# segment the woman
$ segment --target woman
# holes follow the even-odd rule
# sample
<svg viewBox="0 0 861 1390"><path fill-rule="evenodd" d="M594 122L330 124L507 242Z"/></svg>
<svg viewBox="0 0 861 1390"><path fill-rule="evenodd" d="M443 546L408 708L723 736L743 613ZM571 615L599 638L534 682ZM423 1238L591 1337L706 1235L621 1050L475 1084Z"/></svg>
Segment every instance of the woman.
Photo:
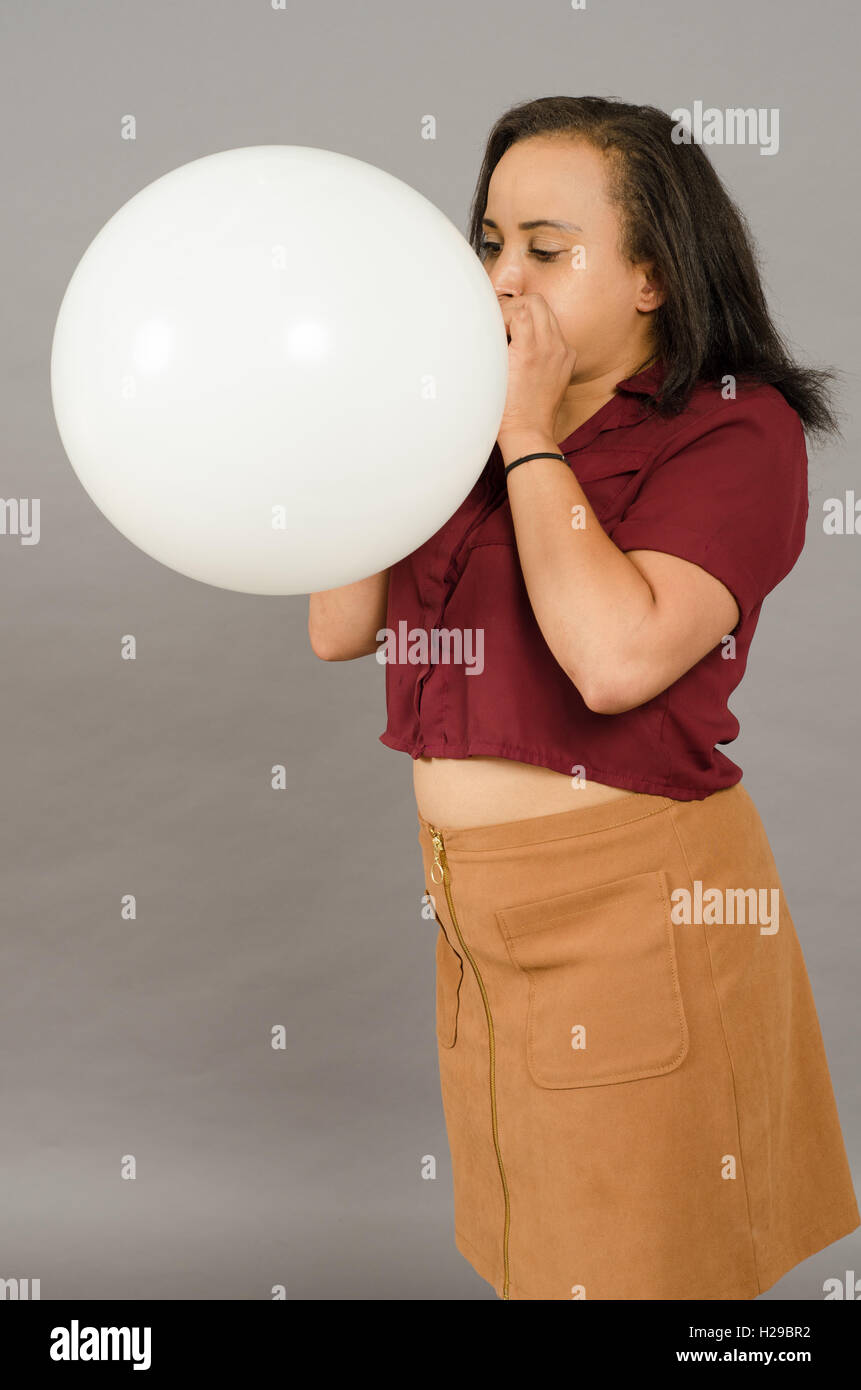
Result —
<svg viewBox="0 0 861 1390"><path fill-rule="evenodd" d="M437 1020L442 1095L453 1162L456 1246L503 1299L753 1299L795 1264L856 1228L859 1217L809 979L764 828L736 765L720 749L740 728L726 701L741 679L763 599L792 569L802 548L808 508L804 431L835 431L823 373L794 364L768 315L747 227L699 146L674 142L671 118L658 110L589 97L526 101L503 115L491 131L473 203L470 238L494 286L509 335L509 389L496 445L473 491L435 536L384 574L310 598L309 631L316 654L334 660L385 651L399 624L438 643L386 666L388 725L380 740L412 755L426 887L437 919Z"/></svg>

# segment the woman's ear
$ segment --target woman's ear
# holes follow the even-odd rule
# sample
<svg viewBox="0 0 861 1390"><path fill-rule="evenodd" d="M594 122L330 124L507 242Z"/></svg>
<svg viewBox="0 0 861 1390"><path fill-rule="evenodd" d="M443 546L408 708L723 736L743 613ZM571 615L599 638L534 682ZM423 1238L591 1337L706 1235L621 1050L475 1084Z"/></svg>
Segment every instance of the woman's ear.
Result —
<svg viewBox="0 0 861 1390"><path fill-rule="evenodd" d="M644 263L638 268L641 278L640 286L635 305L636 310L644 313L653 312L665 301L665 291L661 274L653 263Z"/></svg>

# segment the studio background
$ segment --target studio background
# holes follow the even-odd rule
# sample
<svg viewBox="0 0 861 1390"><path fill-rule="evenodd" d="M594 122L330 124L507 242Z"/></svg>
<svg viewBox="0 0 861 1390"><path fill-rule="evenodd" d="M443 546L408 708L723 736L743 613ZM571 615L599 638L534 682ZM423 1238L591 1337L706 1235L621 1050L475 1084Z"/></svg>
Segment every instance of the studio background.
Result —
<svg viewBox="0 0 861 1390"><path fill-rule="evenodd" d="M569 3L334 3L273 9L269 1L5 0L0 15L4 297L2 498L41 499L40 543L0 534L0 685L3 710L0 977L0 1279L40 1279L42 1299L268 1299L279 1284L291 1300L495 1299L453 1244L450 1165L438 1084L434 1022L434 923L421 918L423 878L409 756L384 748L384 668L371 656L352 663L321 663L308 645L306 596L270 598L221 591L172 572L136 549L93 506L64 455L51 410L49 363L54 322L70 275L99 228L137 191L171 169L217 150L272 142L324 147L374 163L424 193L464 232L487 130L512 102L562 93L606 95L662 107L779 108L780 149L770 157L753 145L705 147L756 235L772 313L802 361L842 368L843 442L809 450L811 507L805 551L789 578L765 600L747 672L731 703L743 733L728 749L764 820L811 977L850 1159L859 1185L857 776L861 537L823 534L822 501L857 487L859 431L857 20L852 3L726 0L718 8L682 0ZM859 1231L790 1271L763 1299L822 1299L824 1280L861 1267ZM333 398L329 424L349 448L349 425ZM135 634L137 660L120 660L123 635ZM121 919L122 895L136 895L137 920ZM272 790L271 767L286 765L288 789ZM121 139L122 118L136 117L136 140ZM136 1179L121 1177L123 1155L135 1155ZM422 1178L424 1156L436 1157L437 1178ZM436 140L421 138L426 115L436 118ZM277 1025L286 1028L286 1050L270 1046Z"/></svg>

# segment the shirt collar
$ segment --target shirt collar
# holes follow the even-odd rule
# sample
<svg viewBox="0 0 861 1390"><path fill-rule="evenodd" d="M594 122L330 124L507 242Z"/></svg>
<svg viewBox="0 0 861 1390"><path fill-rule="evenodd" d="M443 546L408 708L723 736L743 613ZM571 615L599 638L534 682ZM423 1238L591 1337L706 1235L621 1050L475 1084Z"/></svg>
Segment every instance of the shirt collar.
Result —
<svg viewBox="0 0 861 1390"><path fill-rule="evenodd" d="M640 422L644 415L644 409L639 397L653 393L660 387L666 372L666 365L661 358L649 366L627 378L616 383L616 394L560 443L560 450L567 455L588 447L602 431Z"/></svg>
<svg viewBox="0 0 861 1390"><path fill-rule="evenodd" d="M641 394L649 394L655 391L662 383L666 373L666 365L662 359L658 359L648 367L628 378L616 383L616 389Z"/></svg>

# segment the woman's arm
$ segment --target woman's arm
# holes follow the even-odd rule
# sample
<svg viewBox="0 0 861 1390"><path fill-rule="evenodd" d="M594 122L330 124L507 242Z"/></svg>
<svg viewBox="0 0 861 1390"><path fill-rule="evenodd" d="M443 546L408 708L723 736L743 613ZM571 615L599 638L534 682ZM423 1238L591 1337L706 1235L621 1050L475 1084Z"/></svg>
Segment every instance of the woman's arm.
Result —
<svg viewBox="0 0 861 1390"><path fill-rule="evenodd" d="M655 527L642 529L625 551L606 535L572 469L556 458L536 458L511 470L507 485L520 563L532 609L547 645L590 709L601 714L621 713L646 703L671 685L712 650L741 620L734 593L710 572L678 554L661 552L659 527L655 547L648 546ZM530 293L500 304L510 336L508 389L497 441L505 464L532 453L560 453L552 428L578 356L563 337L558 321L542 295ZM697 557L709 547L704 542L694 548ZM670 500L670 517L677 509L675 496Z"/></svg>
<svg viewBox="0 0 861 1390"><path fill-rule="evenodd" d="M592 710L599 713L618 713L635 707L658 695L712 650L740 619L736 600L726 586L699 566L674 555L641 549L622 552L604 531L572 470L556 459L535 459L517 467L508 476L508 491L520 561L531 605L548 646ZM550 436L536 431L508 437L501 446L505 464L524 454L541 451L558 452L558 445ZM572 529L572 509L581 506L585 522L582 529Z"/></svg>
<svg viewBox="0 0 861 1390"><path fill-rule="evenodd" d="M312 649L319 658L328 661L349 660L374 653L379 644L375 634L386 625L389 573L389 568L354 583L309 595L308 633Z"/></svg>

